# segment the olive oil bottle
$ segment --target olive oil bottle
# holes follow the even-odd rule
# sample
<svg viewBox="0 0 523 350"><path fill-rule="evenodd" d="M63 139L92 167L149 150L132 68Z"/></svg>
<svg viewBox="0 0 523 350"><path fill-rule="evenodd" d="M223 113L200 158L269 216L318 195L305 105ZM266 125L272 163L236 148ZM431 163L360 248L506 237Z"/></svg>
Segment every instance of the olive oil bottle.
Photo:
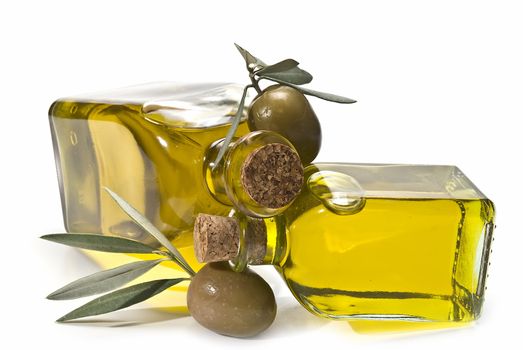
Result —
<svg viewBox="0 0 523 350"><path fill-rule="evenodd" d="M305 168L305 184L299 196L283 214L269 219L253 219L240 214L227 218L200 214L195 223L195 243L198 260L208 261L208 250L224 249L207 244L206 237L223 234L223 223L237 231L236 235L229 235L229 241L239 246L238 250L224 258L232 260L240 270L246 264L274 264L297 299L306 309L317 315L333 319L388 319L418 321L470 321L479 317L484 299L485 281L493 232L494 204L482 194L458 168L449 166L335 164L319 163ZM210 219L214 224L208 225Z"/></svg>
<svg viewBox="0 0 523 350"><path fill-rule="evenodd" d="M248 215L269 216L284 211L301 188L301 182L296 183L293 198L288 197L272 206L266 206L263 200L267 193L259 189L254 181L246 182L239 175L255 151L264 151L265 147L283 149L292 156L297 156L291 144L278 134L262 131L249 134L244 115L236 134L237 138L229 144L223 160L217 164L213 163L223 143L224 138L237 111L238 101L242 93L242 87L234 84L192 84L154 83L80 96L60 99L52 104L49 113L65 225L67 232L96 233L120 236L155 245L155 240L134 223L118 206L104 189L106 187L117 193L144 215L163 233L170 239L196 270L201 266L194 258L192 226L197 213L206 212L222 215L228 214L233 206L244 209ZM88 252L105 268L147 257L129 255L109 256L111 254ZM292 168L303 177L303 169L298 157L299 167ZM170 278L177 271L166 270Z"/></svg>

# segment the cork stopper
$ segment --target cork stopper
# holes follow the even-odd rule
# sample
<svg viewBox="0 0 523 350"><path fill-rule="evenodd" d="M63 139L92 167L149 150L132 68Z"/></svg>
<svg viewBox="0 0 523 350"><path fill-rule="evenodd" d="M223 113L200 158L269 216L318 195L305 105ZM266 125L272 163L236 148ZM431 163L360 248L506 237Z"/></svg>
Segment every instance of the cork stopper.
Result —
<svg viewBox="0 0 523 350"><path fill-rule="evenodd" d="M298 154L290 147L286 145L278 143L271 143L255 150L248 156L241 168L241 182L248 195L256 202L260 205L273 209L283 207L291 202L300 192L303 182L303 168Z"/></svg>
<svg viewBox="0 0 523 350"><path fill-rule="evenodd" d="M238 255L240 235L240 230L238 222L235 218L218 216L203 214L199 214L196 219L194 227L194 247L197 260L202 263L231 260Z"/></svg>
<svg viewBox="0 0 523 350"><path fill-rule="evenodd" d="M201 263L232 260L237 257L239 253L240 234L240 227L237 219L233 217L227 217L204 214L199 214L196 219L194 229L194 247L197 260ZM247 252L248 262L254 264L262 264L266 252L267 233L262 219L249 219L245 233L245 241Z"/></svg>

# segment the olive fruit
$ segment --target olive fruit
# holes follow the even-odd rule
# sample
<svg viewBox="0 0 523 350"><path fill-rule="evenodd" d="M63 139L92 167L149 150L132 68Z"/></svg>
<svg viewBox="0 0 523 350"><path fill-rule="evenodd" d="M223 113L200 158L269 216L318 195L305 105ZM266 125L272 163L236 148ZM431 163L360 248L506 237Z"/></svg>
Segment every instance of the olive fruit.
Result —
<svg viewBox="0 0 523 350"><path fill-rule="evenodd" d="M257 274L248 268L241 272L234 272L227 261L206 264L192 279L188 289L187 298L187 303L189 311L195 320L203 326L217 333L235 337L248 337L256 335L269 327L274 320L277 308L274 295L269 285Z"/></svg>
<svg viewBox="0 0 523 350"><path fill-rule="evenodd" d="M248 125L251 131L260 130L268 130L276 132L288 139L294 146L299 154L303 164L309 164L316 158L321 146L321 129L319 121L314 111L305 96L300 92L292 87L281 85L272 85L266 89L254 99L250 107L248 115Z"/></svg>

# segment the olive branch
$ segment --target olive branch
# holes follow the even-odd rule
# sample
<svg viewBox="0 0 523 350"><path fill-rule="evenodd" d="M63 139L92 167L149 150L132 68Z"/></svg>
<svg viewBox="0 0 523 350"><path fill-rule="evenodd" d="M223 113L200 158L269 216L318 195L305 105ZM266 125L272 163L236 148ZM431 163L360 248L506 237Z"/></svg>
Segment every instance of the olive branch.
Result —
<svg viewBox="0 0 523 350"><path fill-rule="evenodd" d="M162 248L159 249L137 241L125 238L88 233L64 233L44 235L40 238L50 241L78 248L114 253L152 254L159 255L158 259L133 262L114 268L95 273L72 282L48 295L47 298L51 300L70 300L110 292L87 303L59 318L56 322L62 322L85 317L103 314L119 310L146 300L159 293L181 282L190 280L195 272L181 254L161 232L144 216L117 194L106 187L105 189L120 207L133 221L152 236L161 244ZM166 261L172 261L179 265L189 276L185 278L161 279L137 284L114 291L141 276L156 266Z"/></svg>
<svg viewBox="0 0 523 350"><path fill-rule="evenodd" d="M245 61L251 83L245 86L243 90L242 96L235 115L227 134L214 162L215 167L222 159L240 123L243 114L246 96L248 89L253 88L261 95L262 91L259 86L259 80L265 79L283 85L291 87L306 95L314 96L327 101L345 104L355 103L355 100L341 96L309 89L300 86L310 83L314 77L310 73L298 67L299 62L293 59L285 59L272 65L268 65L237 44L235 45Z"/></svg>

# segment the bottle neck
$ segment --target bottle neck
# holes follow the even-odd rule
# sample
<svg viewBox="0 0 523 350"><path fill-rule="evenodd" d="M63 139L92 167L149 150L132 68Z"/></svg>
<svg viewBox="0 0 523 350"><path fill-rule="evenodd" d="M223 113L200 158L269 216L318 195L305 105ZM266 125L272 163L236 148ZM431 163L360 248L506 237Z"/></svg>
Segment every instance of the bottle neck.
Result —
<svg viewBox="0 0 523 350"><path fill-rule="evenodd" d="M214 162L223 145L225 139L221 139L216 141L209 147L204 156L204 161L203 166L205 182L208 189L215 199L225 205L232 206L233 204L227 194L227 184L225 179L226 161L227 156L238 140L236 137L227 147L228 149L225 153L224 157L217 163Z"/></svg>
<svg viewBox="0 0 523 350"><path fill-rule="evenodd" d="M235 213L234 217L238 220L239 228L239 243L238 254L232 261L233 266L236 271L241 271L248 265L268 265L283 266L287 257L288 249L285 222L285 217L280 215L269 218L261 219L249 217L239 213Z"/></svg>
<svg viewBox="0 0 523 350"><path fill-rule="evenodd" d="M212 144L204 156L204 173L205 181L210 192L216 200L226 205L231 206L250 216L257 217L271 217L279 214L288 208L300 190L303 182L303 169L298 155L290 142L280 135L269 131L256 131L234 140L228 145L225 154L216 165L214 161L224 144L224 139L219 140Z"/></svg>

